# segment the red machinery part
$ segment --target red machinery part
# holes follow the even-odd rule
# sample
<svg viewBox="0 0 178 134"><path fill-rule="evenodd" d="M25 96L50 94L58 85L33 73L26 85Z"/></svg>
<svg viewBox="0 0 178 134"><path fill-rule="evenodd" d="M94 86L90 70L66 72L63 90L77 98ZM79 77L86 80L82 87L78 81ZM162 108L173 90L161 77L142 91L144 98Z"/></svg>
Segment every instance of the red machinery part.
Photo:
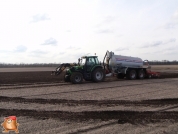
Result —
<svg viewBox="0 0 178 134"><path fill-rule="evenodd" d="M160 72L153 72L149 70L147 70L147 77L150 78L159 78L160 76Z"/></svg>

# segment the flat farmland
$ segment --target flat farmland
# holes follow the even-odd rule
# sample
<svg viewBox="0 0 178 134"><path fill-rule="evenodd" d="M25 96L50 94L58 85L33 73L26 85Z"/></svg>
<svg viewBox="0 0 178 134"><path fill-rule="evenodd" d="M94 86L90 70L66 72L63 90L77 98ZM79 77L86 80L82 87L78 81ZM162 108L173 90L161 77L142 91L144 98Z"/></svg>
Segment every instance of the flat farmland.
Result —
<svg viewBox="0 0 178 134"><path fill-rule="evenodd" d="M153 65L152 68L153 71L166 72L172 72L173 73L177 72L178 74L178 65Z"/></svg>
<svg viewBox="0 0 178 134"><path fill-rule="evenodd" d="M105 82L97 83L85 82L82 84L72 84L63 82L63 74L60 76L51 76L51 71L55 68L35 68L28 69L21 71L17 71L19 69L10 69L15 71L6 71L9 69L0 70L0 121L3 122L4 118L11 115L16 115L18 120L20 133L34 133L39 134L43 133L47 134L52 133L72 134L85 133L104 133L127 134L134 133L138 134L145 133L153 134L158 133L163 133L178 134L178 76L176 72L177 69L169 66L161 69L152 67L151 69L162 73L161 79L128 80L121 80L114 78L107 78Z"/></svg>
<svg viewBox="0 0 178 134"><path fill-rule="evenodd" d="M59 76L53 76L51 75L51 71L53 71L56 69L52 67L32 67L30 68L0 68L0 84L11 84L28 83L33 83L50 82L59 82L63 81L64 73L60 73L62 74ZM154 65L156 66L152 66L151 70L162 73L161 74L161 78L177 78L178 76L178 65ZM109 78L107 79L114 80L118 80L115 78Z"/></svg>

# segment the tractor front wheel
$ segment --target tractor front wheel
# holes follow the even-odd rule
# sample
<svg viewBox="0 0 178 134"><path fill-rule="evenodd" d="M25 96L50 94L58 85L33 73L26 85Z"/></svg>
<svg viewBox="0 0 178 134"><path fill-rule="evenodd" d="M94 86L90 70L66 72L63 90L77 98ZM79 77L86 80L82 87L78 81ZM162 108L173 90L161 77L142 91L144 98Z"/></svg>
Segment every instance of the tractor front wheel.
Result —
<svg viewBox="0 0 178 134"><path fill-rule="evenodd" d="M97 70L96 68L92 74L92 80L95 82L99 82L104 81L105 77L105 73L103 69L101 68L97 68Z"/></svg>
<svg viewBox="0 0 178 134"><path fill-rule="evenodd" d="M74 72L74 74L73 72L70 78L71 82L74 84L78 84L82 83L83 79L83 75L82 74L78 72Z"/></svg>

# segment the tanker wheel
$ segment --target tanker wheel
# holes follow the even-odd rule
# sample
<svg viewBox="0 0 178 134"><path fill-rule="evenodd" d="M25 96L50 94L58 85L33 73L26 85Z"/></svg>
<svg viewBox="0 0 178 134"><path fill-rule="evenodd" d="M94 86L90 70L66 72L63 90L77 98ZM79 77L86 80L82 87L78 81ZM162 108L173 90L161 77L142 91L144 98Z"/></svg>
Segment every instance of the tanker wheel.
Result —
<svg viewBox="0 0 178 134"><path fill-rule="evenodd" d="M120 79L124 79L124 75L120 73L118 75L117 73L117 78Z"/></svg>
<svg viewBox="0 0 178 134"><path fill-rule="evenodd" d="M132 80L136 79L137 75L136 71L134 69L132 70L131 70L127 72L127 78L131 80Z"/></svg>
<svg viewBox="0 0 178 134"><path fill-rule="evenodd" d="M70 77L68 75L64 75L64 81L66 82L70 82Z"/></svg>
<svg viewBox="0 0 178 134"><path fill-rule="evenodd" d="M138 78L140 79L144 79L145 77L145 71L143 70L139 70L138 73Z"/></svg>
<svg viewBox="0 0 178 134"><path fill-rule="evenodd" d="M78 84L82 83L83 79L83 75L82 74L78 72L74 72L74 74L73 72L70 78L71 82L74 84Z"/></svg>
<svg viewBox="0 0 178 134"><path fill-rule="evenodd" d="M103 69L101 68L97 68L97 70L96 68L92 74L92 81L97 82L99 82L104 81L105 77L105 73Z"/></svg>

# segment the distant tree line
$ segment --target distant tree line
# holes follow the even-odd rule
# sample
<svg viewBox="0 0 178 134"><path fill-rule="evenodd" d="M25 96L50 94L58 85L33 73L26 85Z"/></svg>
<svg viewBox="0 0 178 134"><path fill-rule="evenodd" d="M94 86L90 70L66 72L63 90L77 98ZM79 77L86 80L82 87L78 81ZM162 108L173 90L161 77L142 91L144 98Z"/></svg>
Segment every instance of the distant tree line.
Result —
<svg viewBox="0 0 178 134"><path fill-rule="evenodd" d="M24 63L17 64L5 63L0 63L0 68L8 68L9 67L10 68L15 67L13 68L18 67L57 67L61 64L59 63L34 63L30 64Z"/></svg>
<svg viewBox="0 0 178 134"><path fill-rule="evenodd" d="M178 61L174 60L175 61L162 60L164 61L149 61L149 64L152 65L178 65Z"/></svg>
<svg viewBox="0 0 178 134"><path fill-rule="evenodd" d="M5 63L0 63L0 68L5 68L10 67L8 68L15 67L13 68L18 67L57 67L62 63L30 63L32 64L24 63L17 64ZM162 60L164 61L149 61L149 64L152 65L178 65L178 61L174 60L175 61Z"/></svg>

